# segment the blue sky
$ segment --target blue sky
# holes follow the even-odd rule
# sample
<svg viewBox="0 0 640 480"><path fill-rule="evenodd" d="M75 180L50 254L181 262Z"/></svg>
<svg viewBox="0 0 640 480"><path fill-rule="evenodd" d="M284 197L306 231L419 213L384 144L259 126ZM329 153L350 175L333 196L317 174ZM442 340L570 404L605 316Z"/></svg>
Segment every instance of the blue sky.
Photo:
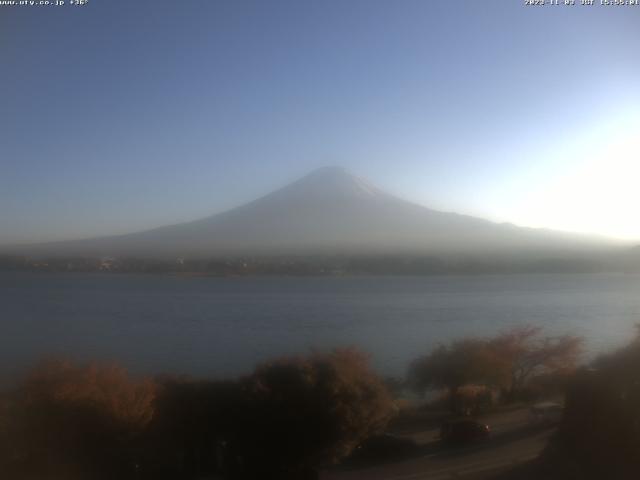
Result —
<svg viewBox="0 0 640 480"><path fill-rule="evenodd" d="M640 178L640 27L640 7L566 6L524 7L524 1L218 1L151 1L91 0L83 7L0 7L0 244L52 240L134 231L209 215L248 201L323 165L341 165L399 195L427 206L522 224L640 239L636 178Z"/></svg>

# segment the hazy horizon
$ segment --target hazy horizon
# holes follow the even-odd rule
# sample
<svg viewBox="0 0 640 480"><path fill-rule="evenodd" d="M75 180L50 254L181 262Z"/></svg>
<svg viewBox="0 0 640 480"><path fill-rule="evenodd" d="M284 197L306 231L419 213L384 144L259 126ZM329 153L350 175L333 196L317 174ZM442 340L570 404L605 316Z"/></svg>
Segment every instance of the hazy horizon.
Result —
<svg viewBox="0 0 640 480"><path fill-rule="evenodd" d="M442 213L459 215L463 217L469 216L463 212L456 212L444 210L435 210L410 199L386 190L379 185L373 185L364 177L355 173L344 167L337 165L327 165L313 170L302 177L294 179L290 184L280 186L265 194L253 199L249 199L222 212L215 212L206 216L177 222L173 224L163 224L144 229L125 232L115 232L103 235L73 238L63 238L58 240L39 242L17 243L0 246L12 246L54 243L81 240L87 240L112 237L116 237L161 230L165 227L169 227L186 225L216 217L222 214L233 213L244 208L268 199L272 196L291 189L302 182L307 182L317 176L323 177L327 172L332 176L335 172L339 176L343 175L353 181L362 181L362 188L371 190L378 194L399 200L420 207ZM583 235L586 242L590 239L597 240L609 241L611 246L617 244L621 246L635 244L632 240L609 237L605 235L576 232L540 227L528 227L509 222L499 222L511 226L539 231L547 231L551 233ZM335 236L334 228L329 224L324 226L323 230L327 231L329 236ZM498 222L493 222L489 219L471 216L472 219L485 220L498 224ZM315 187L323 189L327 186L319 184ZM326 190L322 194L329 194L334 193ZM255 224L261 219L255 218ZM303 189L300 193L305 194Z"/></svg>

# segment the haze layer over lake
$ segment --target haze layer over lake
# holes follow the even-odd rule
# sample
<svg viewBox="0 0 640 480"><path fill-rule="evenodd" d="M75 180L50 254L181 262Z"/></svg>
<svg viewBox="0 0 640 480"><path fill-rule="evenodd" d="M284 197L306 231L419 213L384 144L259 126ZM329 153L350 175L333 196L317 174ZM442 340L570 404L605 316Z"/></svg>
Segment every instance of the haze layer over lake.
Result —
<svg viewBox="0 0 640 480"><path fill-rule="evenodd" d="M195 375L229 376L249 371L256 363L276 356L350 345L354 345L372 354L375 367L384 375L402 375L410 361L440 342L468 335L489 335L516 324L529 323L546 327L552 333L568 333L586 336L589 354L626 342L634 333L634 325L640 317L640 276L617 274L557 274L397 277L218 278L136 275L0 273L0 303L2 307L0 345L2 374L18 373L44 355L61 355L80 359L113 360L139 373L185 373Z"/></svg>

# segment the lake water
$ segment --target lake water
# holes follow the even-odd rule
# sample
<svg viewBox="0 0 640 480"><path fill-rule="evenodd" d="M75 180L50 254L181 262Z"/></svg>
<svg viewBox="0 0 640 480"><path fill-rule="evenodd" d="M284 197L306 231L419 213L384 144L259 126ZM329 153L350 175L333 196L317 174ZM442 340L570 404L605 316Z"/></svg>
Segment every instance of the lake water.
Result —
<svg viewBox="0 0 640 480"><path fill-rule="evenodd" d="M7 379L44 355L62 355L79 359L115 360L137 373L167 372L200 375L228 376L249 371L255 363L274 356L354 344L370 353L375 367L385 375L403 375L410 361L440 342L467 335L489 335L513 325L527 323L544 326L550 333L570 333L586 336L589 353L624 344L634 333L634 324L640 320L640 276L618 274L576 275L487 275L465 276L309 278L215 278L138 275L0 273L0 373Z"/></svg>

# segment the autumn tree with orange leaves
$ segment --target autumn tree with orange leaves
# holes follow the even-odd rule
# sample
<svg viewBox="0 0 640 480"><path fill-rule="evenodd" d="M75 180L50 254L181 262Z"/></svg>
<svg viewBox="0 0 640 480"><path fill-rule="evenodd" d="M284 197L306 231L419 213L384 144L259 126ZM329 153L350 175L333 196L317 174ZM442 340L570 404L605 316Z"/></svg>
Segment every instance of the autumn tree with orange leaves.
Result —
<svg viewBox="0 0 640 480"><path fill-rule="evenodd" d="M450 402L450 410L457 411L457 396L460 389L466 385L474 384L493 385L501 384L503 372L501 360L495 356L495 352L490 347L489 342L481 339L468 338L455 341L448 345L439 345L430 353L415 360L409 367L408 380L410 386L418 393L422 393L430 389L447 389Z"/></svg>
<svg viewBox="0 0 640 480"><path fill-rule="evenodd" d="M114 366L78 366L66 361L49 361L41 364L30 373L16 396L16 442L20 443L20 457L15 459L19 472L40 476L44 471L50 477L61 475L68 479L83 478L127 478L134 475L137 467L135 440L152 418L155 387L150 381L136 381L130 378L124 369Z"/></svg>
<svg viewBox="0 0 640 480"><path fill-rule="evenodd" d="M542 335L543 331L540 327L525 326L513 328L492 338L469 338L455 341L447 345L440 345L428 354L417 359L410 366L408 376L409 383L418 393L430 389L448 389L452 410L456 411L456 396L460 388L466 385L477 384L500 389L504 392L504 400L515 400L531 379L541 375L555 375L569 373L575 368L580 357L583 342L582 338L568 335L555 337Z"/></svg>
<svg viewBox="0 0 640 480"><path fill-rule="evenodd" d="M575 370L581 355L583 344L583 338L569 335L557 336L545 336L541 327L526 325L512 328L489 341L489 346L501 363L501 367L505 381L504 386L506 400L515 400L533 377L543 375L561 375L569 373Z"/></svg>

